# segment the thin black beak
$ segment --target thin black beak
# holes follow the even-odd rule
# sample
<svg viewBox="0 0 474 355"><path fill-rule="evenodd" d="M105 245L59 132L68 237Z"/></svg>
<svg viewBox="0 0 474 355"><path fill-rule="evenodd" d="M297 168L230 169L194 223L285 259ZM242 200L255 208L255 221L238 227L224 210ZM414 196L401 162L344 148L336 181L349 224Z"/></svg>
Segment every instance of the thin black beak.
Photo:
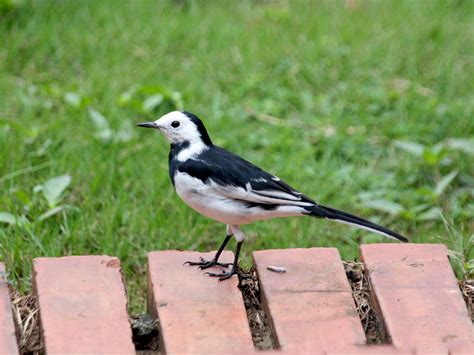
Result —
<svg viewBox="0 0 474 355"><path fill-rule="evenodd" d="M136 126L148 128L158 128L157 124L154 122L142 122L144 123L140 123L136 124Z"/></svg>

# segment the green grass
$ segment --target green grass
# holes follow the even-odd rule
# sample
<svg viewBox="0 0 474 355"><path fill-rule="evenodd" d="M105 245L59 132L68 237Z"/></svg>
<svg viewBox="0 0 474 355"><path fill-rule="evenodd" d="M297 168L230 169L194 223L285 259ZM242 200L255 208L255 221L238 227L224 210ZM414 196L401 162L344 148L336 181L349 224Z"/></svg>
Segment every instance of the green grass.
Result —
<svg viewBox="0 0 474 355"><path fill-rule="evenodd" d="M123 263L133 311L143 311L147 251L163 249L213 250L219 246L225 234L224 226L198 215L183 204L174 193L167 171L168 147L163 137L133 126L138 121L154 119L177 106L200 115L215 142L274 173L322 203L365 216L410 237L412 242L441 242L449 245L458 277L472 277L474 266L474 141L474 3L470 1L360 1L357 8L348 7L344 1L173 1L92 1L20 1L0 18L0 210L0 257L7 262L12 282L23 290L28 290L33 257L91 253L117 255ZM358 257L358 244L387 241L383 238L334 223L307 218L295 218L261 222L244 228L249 238L244 248L244 264L249 265L251 250L292 247L335 246L346 260ZM61 186L50 178L68 174L72 181Z"/></svg>

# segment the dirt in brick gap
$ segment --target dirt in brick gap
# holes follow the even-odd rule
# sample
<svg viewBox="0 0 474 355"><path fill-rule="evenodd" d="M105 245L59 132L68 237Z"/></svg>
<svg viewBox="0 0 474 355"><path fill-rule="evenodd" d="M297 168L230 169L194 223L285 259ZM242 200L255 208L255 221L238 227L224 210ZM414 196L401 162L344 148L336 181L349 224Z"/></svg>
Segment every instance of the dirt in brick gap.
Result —
<svg viewBox="0 0 474 355"><path fill-rule="evenodd" d="M145 314L141 315L131 316L130 320L131 322L133 337L133 341L138 354L143 355L147 355L156 354L160 352L159 345L159 327L158 320L149 315Z"/></svg>
<svg viewBox="0 0 474 355"><path fill-rule="evenodd" d="M474 280L470 279L472 280L464 280L458 281L459 285L469 313L472 322L474 323Z"/></svg>
<svg viewBox="0 0 474 355"><path fill-rule="evenodd" d="M266 315L261 304L260 289L256 270L253 268L248 271L240 269L241 273L247 277L239 277L239 288L242 293L245 307L255 348L262 350L266 350L276 348L275 340Z"/></svg>
<svg viewBox="0 0 474 355"><path fill-rule="evenodd" d="M11 290L12 309L15 322L20 354L23 355L40 355L44 354L43 342L39 322L39 318L37 302L35 296L31 294L21 295L16 290Z"/></svg>
<svg viewBox="0 0 474 355"><path fill-rule="evenodd" d="M359 262L343 262L347 277L350 282L353 296L359 316L361 320L366 336L367 344L371 345L376 344L386 343L387 341L383 327L383 324L376 310L373 308L370 297L370 288L363 263Z"/></svg>

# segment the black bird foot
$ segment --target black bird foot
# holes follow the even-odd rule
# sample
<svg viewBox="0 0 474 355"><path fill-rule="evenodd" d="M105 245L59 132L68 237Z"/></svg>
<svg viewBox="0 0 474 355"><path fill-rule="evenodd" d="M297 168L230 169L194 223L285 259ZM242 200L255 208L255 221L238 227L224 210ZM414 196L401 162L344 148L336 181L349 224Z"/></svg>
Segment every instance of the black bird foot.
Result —
<svg viewBox="0 0 474 355"><path fill-rule="evenodd" d="M238 275L240 277L245 279L253 277L249 274L244 274L241 270L234 266L233 266L231 270L227 272L223 271L221 272L223 273L213 273L207 272L203 274L210 276L211 277L218 277L219 281L222 281L230 278L234 275Z"/></svg>
<svg viewBox="0 0 474 355"><path fill-rule="evenodd" d="M206 269L215 266L219 266L227 268L228 267L234 264L230 263L221 263L216 261L218 260L213 259L209 261L206 260L201 257L199 262L186 261L183 265L198 266L200 270L201 269Z"/></svg>

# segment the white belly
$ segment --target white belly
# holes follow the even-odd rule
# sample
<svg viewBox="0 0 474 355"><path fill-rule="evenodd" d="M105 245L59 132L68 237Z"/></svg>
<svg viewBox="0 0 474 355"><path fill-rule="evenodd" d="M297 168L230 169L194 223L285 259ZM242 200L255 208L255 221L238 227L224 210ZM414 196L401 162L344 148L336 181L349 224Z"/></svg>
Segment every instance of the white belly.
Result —
<svg viewBox="0 0 474 355"><path fill-rule="evenodd" d="M301 215L302 209L296 206L280 206L276 209L271 211L256 207L249 208L245 202L238 201L234 199L226 197L217 189L211 185L204 184L201 180L193 177L185 173L177 172L174 178L176 191L182 200L192 208L203 215L225 224L236 225L248 224L260 220L278 217L294 216Z"/></svg>

